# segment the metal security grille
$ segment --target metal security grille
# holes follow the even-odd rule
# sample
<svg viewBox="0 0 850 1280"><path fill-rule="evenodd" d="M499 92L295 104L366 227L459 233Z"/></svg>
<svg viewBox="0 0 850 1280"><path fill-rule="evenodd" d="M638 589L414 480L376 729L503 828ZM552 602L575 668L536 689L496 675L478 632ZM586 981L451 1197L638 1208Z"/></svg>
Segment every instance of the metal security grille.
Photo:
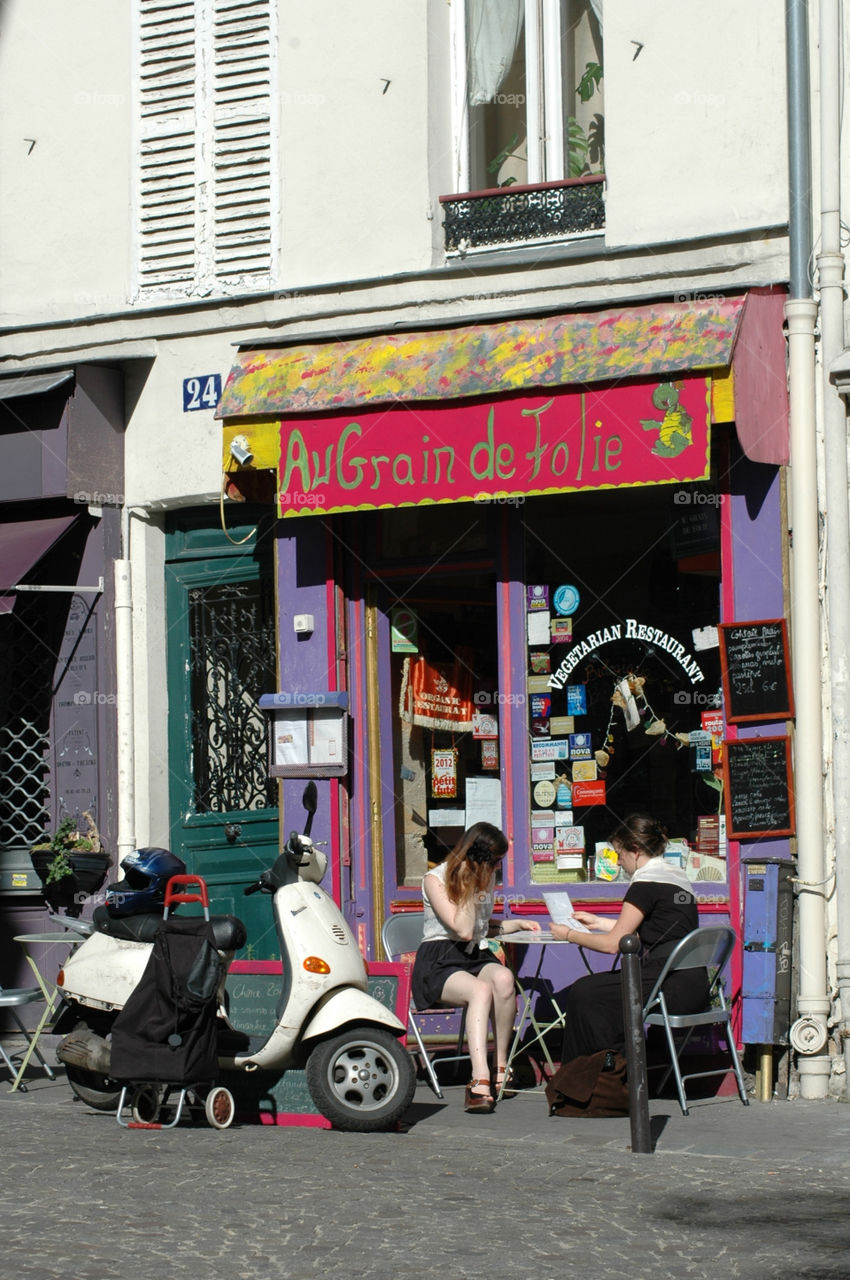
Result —
<svg viewBox="0 0 850 1280"><path fill-rule="evenodd" d="M53 635L48 616L52 602L18 600L14 612L0 618L0 849L29 848L50 829L49 751L51 698L56 652L50 642Z"/></svg>
<svg viewBox="0 0 850 1280"><path fill-rule="evenodd" d="M276 687L273 599L272 583L266 579L200 587L189 590L190 676L192 736L192 774L195 812L203 813L274 808L277 804L276 784L268 778L268 719L258 708L259 695Z"/></svg>

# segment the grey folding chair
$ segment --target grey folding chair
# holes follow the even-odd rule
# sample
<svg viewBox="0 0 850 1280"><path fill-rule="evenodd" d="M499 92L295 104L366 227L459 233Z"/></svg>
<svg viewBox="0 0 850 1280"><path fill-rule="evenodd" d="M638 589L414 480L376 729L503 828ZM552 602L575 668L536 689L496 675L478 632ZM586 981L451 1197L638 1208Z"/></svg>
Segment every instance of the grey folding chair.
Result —
<svg viewBox="0 0 850 1280"><path fill-rule="evenodd" d="M385 953L390 960L396 960L401 956L415 952L422 940L424 917L422 911L412 911L389 916L384 922L382 929L382 942ZM426 1050L418 1020L429 1014L442 1014L456 1006L443 1005L425 1010L417 1010L411 1001L409 1007L409 1027L415 1039L420 1059L430 1085L438 1098L443 1099L443 1094L435 1071L435 1060ZM441 1056L436 1062L442 1064L468 1059L469 1055L463 1052L465 1034L466 1006L457 1006L460 1013L460 1021L456 1052L449 1056Z"/></svg>
<svg viewBox="0 0 850 1280"><path fill-rule="evenodd" d="M10 1054L0 1041L0 1056L12 1074L13 1086L25 1093L26 1087L19 1078L23 1073L23 1069L33 1052L44 1068L49 1079L56 1080L55 1074L44 1058L37 1043L43 1024L43 1019L33 1033L27 1032L17 1010L25 1005L45 1001L44 992L39 987L29 988L0 988L0 1010L8 1010L25 1039L26 1043L23 1049ZM16 1068L12 1058L17 1056L23 1056L22 1068Z"/></svg>
<svg viewBox="0 0 850 1280"><path fill-rule="evenodd" d="M728 925L697 928L680 941L668 959L644 1005L643 1016L645 1024L664 1027L671 1063L661 1082L662 1087L672 1072L675 1076L679 1101L683 1115L689 1115L684 1081L728 1073L728 1067L682 1074L679 1058L697 1028L717 1025L723 1027L741 1101L745 1106L749 1103L731 1024L731 1009L727 1006L722 984L722 972L734 945L735 933ZM668 1011L663 990L664 983L673 972L704 967L709 971L709 992L707 1005L703 1011L686 1014L673 1014ZM682 1030L687 1032L677 1048L674 1033Z"/></svg>

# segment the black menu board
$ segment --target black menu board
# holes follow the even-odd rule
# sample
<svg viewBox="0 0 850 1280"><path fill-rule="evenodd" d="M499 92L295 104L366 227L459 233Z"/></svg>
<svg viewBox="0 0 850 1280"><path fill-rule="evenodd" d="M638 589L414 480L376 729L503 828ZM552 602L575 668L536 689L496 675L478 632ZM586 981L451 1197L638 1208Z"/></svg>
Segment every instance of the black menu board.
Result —
<svg viewBox="0 0 850 1280"><path fill-rule="evenodd" d="M794 801L789 739L784 737L729 740L724 743L725 798L728 839L795 834Z"/></svg>
<svg viewBox="0 0 850 1280"><path fill-rule="evenodd" d="M721 625L718 629L726 721L730 723L791 718L794 713L786 626L783 618Z"/></svg>

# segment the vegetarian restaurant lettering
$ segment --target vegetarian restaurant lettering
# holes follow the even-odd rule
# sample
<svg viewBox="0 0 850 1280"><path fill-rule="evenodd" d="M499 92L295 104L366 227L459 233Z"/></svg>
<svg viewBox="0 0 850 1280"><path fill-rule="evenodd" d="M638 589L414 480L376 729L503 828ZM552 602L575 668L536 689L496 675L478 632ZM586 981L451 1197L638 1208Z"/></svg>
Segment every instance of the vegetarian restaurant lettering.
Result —
<svg viewBox="0 0 850 1280"><path fill-rule="evenodd" d="M670 383L642 383L597 390L568 390L549 395L504 396L498 400L387 407L286 421L281 424L279 507L282 516L455 501L495 501L544 493L701 480L709 476L709 379L693 377ZM675 414L675 436L671 436L670 414Z"/></svg>

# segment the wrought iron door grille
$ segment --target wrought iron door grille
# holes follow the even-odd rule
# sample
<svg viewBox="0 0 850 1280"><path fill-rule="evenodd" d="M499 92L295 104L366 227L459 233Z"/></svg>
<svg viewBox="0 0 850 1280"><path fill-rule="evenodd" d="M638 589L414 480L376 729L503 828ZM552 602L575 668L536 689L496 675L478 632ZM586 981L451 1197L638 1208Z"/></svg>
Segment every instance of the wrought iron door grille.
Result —
<svg viewBox="0 0 850 1280"><path fill-rule="evenodd" d="M217 813L274 808L277 804L276 786L268 776L268 719L258 708L259 695L275 687L275 645L272 584L269 578L193 588L189 592L191 729L194 808L197 813Z"/></svg>
<svg viewBox="0 0 850 1280"><path fill-rule="evenodd" d="M565 180L554 183L506 187L442 197L446 253L464 253L470 250L507 244L537 242L542 240L567 238L602 231L605 225L604 193L604 174L586 178Z"/></svg>
<svg viewBox="0 0 850 1280"><path fill-rule="evenodd" d="M42 596L39 600L17 600L14 611L0 619L0 850L28 848L41 839L51 826L49 756L51 696L57 655L56 636L62 621L55 618L58 602Z"/></svg>

